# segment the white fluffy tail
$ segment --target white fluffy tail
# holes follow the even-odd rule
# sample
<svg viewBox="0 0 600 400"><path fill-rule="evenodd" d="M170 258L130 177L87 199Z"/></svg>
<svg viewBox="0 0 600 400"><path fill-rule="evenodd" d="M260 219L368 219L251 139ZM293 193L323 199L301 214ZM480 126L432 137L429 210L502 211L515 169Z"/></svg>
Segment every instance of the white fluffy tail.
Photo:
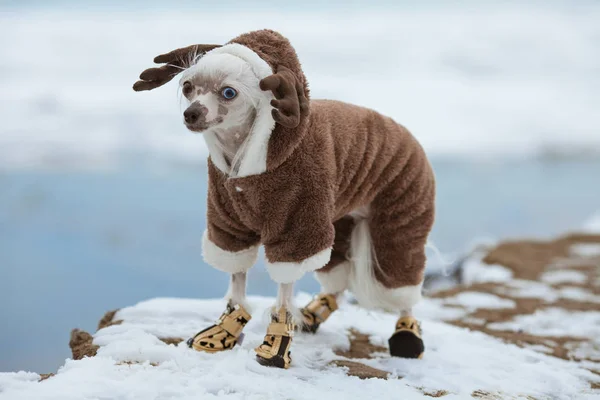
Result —
<svg viewBox="0 0 600 400"><path fill-rule="evenodd" d="M379 269L385 279L386 274L379 265L372 244L368 220L365 214L355 216L356 224L352 232L351 237L349 289L354 295L361 306L370 309L383 309L392 312L398 312L411 309L421 298L421 290L422 284L391 289L385 287L375 278L375 268Z"/></svg>

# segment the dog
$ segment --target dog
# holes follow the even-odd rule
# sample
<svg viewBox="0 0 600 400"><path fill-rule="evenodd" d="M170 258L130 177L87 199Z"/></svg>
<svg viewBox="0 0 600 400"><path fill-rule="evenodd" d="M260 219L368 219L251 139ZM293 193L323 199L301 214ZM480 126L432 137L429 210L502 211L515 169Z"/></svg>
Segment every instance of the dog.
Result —
<svg viewBox="0 0 600 400"><path fill-rule="evenodd" d="M216 352L229 350L235 346L251 316L246 301L246 273L256 261L259 245L264 247L269 275L280 287L264 342L256 348L257 361L266 366L287 368L291 365L290 348L294 332L299 324L303 331L314 333L337 310L339 297L346 289L352 292L361 306L395 312L399 318L389 341L391 356L421 359L424 349L419 323L412 314L412 307L420 300L425 266L425 246L434 220L435 180L433 171L421 146L405 127L373 110L336 101L310 99L307 81L294 48L284 36L271 30L260 30L240 35L224 45L201 44L178 49L154 58L162 67L146 69L132 88L137 91L151 90L163 85L181 72L180 88L188 104L183 116L185 126L191 131L202 134L209 150L208 173L207 228L203 237L203 257L208 264L231 275L227 307L219 320L190 339L187 344L197 351ZM293 317L293 283L312 270L321 284L321 293L302 309L300 324Z"/></svg>

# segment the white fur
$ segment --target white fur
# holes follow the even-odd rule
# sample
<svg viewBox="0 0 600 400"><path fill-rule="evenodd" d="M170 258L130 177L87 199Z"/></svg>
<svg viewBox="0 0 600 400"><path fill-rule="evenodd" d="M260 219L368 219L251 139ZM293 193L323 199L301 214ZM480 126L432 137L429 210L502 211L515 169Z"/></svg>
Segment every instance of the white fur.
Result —
<svg viewBox="0 0 600 400"><path fill-rule="evenodd" d="M321 285L321 293L332 294L337 294L341 293L347 289L349 284L349 279L351 271L351 263L347 261L336 266L329 271L325 272L316 271L315 276Z"/></svg>
<svg viewBox="0 0 600 400"><path fill-rule="evenodd" d="M217 137L214 131L208 131L203 134L207 147L209 151L210 157L214 165L221 171L228 174L230 169L226 161L225 157L221 148L218 143Z"/></svg>
<svg viewBox="0 0 600 400"><path fill-rule="evenodd" d="M212 242L208 237L208 231L205 230L203 237L202 252L205 262L219 270L233 274L247 271L256 263L258 255L258 246L253 246L247 249L236 252L233 252L222 249Z"/></svg>
<svg viewBox="0 0 600 400"><path fill-rule="evenodd" d="M258 99L258 105L256 106L257 114L255 121L249 136L246 151L235 176L241 177L260 174L266 171L266 163L268 143L271 133L275 126L275 122L271 113L272 107L269 102L274 98L271 91L262 91L262 95ZM249 64L259 81L273 74L273 72L269 64L248 47L234 43L213 50L207 54L220 54L224 53L233 55L239 57Z"/></svg>
<svg viewBox="0 0 600 400"><path fill-rule="evenodd" d="M227 301L233 305L239 304L249 313L251 313L251 309L246 299L246 284L247 276L246 272L232 274L228 291L225 297Z"/></svg>
<svg viewBox="0 0 600 400"><path fill-rule="evenodd" d="M276 125L271 113L272 107L270 104L272 97L272 93L268 91L268 96L264 96L261 100L257 109L257 115L248 140L248 146L244 156L241 160L239 168L236 177L242 177L260 174L266 171L267 167L267 156L268 144L272 131Z"/></svg>
<svg viewBox="0 0 600 400"><path fill-rule="evenodd" d="M329 262L332 248L328 248L300 262L267 262L266 265L267 270L272 280L279 283L291 283L301 278L305 273L314 271L324 266Z"/></svg>
<svg viewBox="0 0 600 400"><path fill-rule="evenodd" d="M292 298L292 303L286 307L287 311L292 315L291 322L297 326L301 326L304 322L304 318L300 308L296 305ZM272 321L273 317L277 316L278 305L277 301L271 308L266 308L261 316L261 323L266 326Z"/></svg>
<svg viewBox="0 0 600 400"><path fill-rule="evenodd" d="M215 129L227 129L233 124L238 124L242 121L231 121L229 114L225 119L227 123L220 124L206 131L204 135L211 158L217 168L232 177L242 177L259 174L266 172L268 142L275 125L271 112L272 108L270 102L274 97L271 91L262 91L259 87L260 80L274 73L268 63L250 49L240 44L229 44L212 50L199 59L197 63L184 72L181 82L188 80L192 76L199 73L210 74L225 74L233 87L237 88L240 84L247 89L241 95L252 103L247 106L256 109L256 116L252 125L247 139L239 149L231 168L226 162L222 150L218 145ZM209 109L208 121L216 112L218 105L211 107L201 102ZM210 100L204 99L210 105Z"/></svg>
<svg viewBox="0 0 600 400"><path fill-rule="evenodd" d="M281 283L279 285L277 297L276 302L276 309L282 308L289 308L293 307L293 283Z"/></svg>
<svg viewBox="0 0 600 400"><path fill-rule="evenodd" d="M205 54L204 58L209 55L222 54L229 54L237 57L248 63L253 70L254 73L260 80L274 73L268 63L261 58L254 51L247 47L236 43L231 43L224 46L216 48Z"/></svg>
<svg viewBox="0 0 600 400"><path fill-rule="evenodd" d="M351 262L352 266L349 278L349 288L363 308L380 309L396 313L410 309L421 300L422 282L416 285L408 285L403 287L391 289L387 288L377 281L374 272L374 268L378 267L377 261L373 251L368 222L364 212L360 212L364 218L357 217L357 222L351 234Z"/></svg>
<svg viewBox="0 0 600 400"><path fill-rule="evenodd" d="M277 312L282 308L286 308L287 312L291 314L291 321L293 324L298 326L303 323L303 315L299 308L295 305L294 298L293 283L283 283L279 284L277 296L275 305L271 308L269 318L269 322L275 317L277 316Z"/></svg>

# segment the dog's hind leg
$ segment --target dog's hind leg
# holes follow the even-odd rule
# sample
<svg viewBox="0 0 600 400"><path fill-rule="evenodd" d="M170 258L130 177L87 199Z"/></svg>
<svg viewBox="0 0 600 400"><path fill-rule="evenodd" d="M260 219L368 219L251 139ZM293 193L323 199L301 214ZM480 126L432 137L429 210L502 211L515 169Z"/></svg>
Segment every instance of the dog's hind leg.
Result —
<svg viewBox="0 0 600 400"><path fill-rule="evenodd" d="M281 283L279 287L276 305L271 316L271 321L267 329L267 333L262 344L255 349L257 356L257 361L262 365L287 369L291 363L291 354L290 350L293 334L296 326L292 312L294 308L293 301L293 283Z"/></svg>
<svg viewBox="0 0 600 400"><path fill-rule="evenodd" d="M351 264L348 258L350 247L350 238L352 230L354 226L354 219L349 216L345 216L334 223L335 233L334 243L330 260L328 264L315 272L315 276L321 285L321 290L319 294L301 310L303 319L301 327L304 332L316 333L320 325L328 319L332 313L338 309L337 299L348 288Z"/></svg>
<svg viewBox="0 0 600 400"><path fill-rule="evenodd" d="M379 308L396 313L399 317L389 343L391 356L407 358L420 358L425 350L419 323L412 315L412 307L420 301L426 259L425 246L434 220L433 181L425 175L416 179L400 179L394 182L371 203L369 214L364 218L358 219L351 238L352 272L350 279L350 287L360 304L369 308ZM419 170L423 175L427 172Z"/></svg>

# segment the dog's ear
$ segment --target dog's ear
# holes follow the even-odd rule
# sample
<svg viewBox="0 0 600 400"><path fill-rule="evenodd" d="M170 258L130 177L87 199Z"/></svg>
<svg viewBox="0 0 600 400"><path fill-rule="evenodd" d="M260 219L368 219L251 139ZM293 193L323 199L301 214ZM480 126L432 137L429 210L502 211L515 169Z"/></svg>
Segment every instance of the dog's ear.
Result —
<svg viewBox="0 0 600 400"><path fill-rule="evenodd" d="M180 48L158 56L154 58L154 62L158 64L166 64L157 68L150 68L145 70L141 73L138 81L133 86L133 91L141 91L152 90L165 84L171 80L178 74L193 64L198 57L215 48L221 47L221 45L207 44L198 44L186 47Z"/></svg>
<svg viewBox="0 0 600 400"><path fill-rule="evenodd" d="M270 90L276 98L270 102L274 108L272 111L272 115L275 121L281 125L288 128L294 128L299 125L301 116L308 112L309 107L309 103L304 92L303 86L299 81L291 70L283 66L279 66L276 73L267 77L260 81L260 88L265 91Z"/></svg>

